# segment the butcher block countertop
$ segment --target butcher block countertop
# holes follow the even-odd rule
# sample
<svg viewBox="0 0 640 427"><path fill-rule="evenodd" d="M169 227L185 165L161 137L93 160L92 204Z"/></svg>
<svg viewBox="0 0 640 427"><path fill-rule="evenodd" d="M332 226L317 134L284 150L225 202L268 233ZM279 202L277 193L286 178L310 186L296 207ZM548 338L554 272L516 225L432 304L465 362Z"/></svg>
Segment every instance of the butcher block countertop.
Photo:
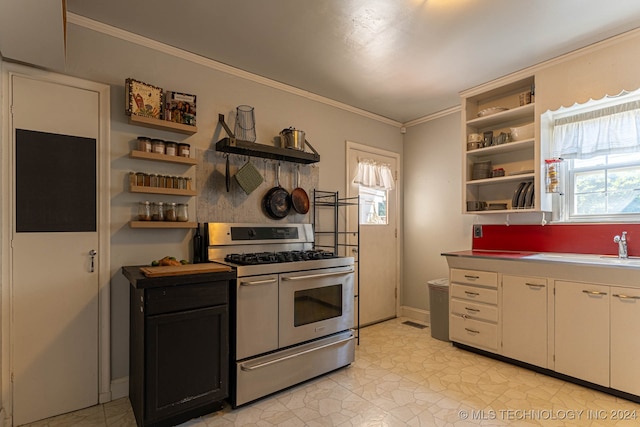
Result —
<svg viewBox="0 0 640 427"><path fill-rule="evenodd" d="M155 267L147 266L122 266L122 273L136 289L141 289L155 287L181 285L185 285L210 281L229 280L236 280L236 271L230 267L219 264L211 263L203 263L201 264L190 264L178 266L159 266Z"/></svg>

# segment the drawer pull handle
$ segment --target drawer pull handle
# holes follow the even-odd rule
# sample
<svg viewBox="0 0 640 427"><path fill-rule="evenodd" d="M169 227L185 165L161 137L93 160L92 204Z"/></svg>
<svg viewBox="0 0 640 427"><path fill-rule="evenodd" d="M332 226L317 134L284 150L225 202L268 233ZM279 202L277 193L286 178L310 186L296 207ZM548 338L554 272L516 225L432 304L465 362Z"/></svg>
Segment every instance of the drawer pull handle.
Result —
<svg viewBox="0 0 640 427"><path fill-rule="evenodd" d="M526 282L525 284L530 287L537 288L543 288L546 286L542 284L530 283Z"/></svg>
<svg viewBox="0 0 640 427"><path fill-rule="evenodd" d="M480 278L479 276L465 275L464 277L469 280L476 280Z"/></svg>
<svg viewBox="0 0 640 427"><path fill-rule="evenodd" d="M597 296L602 296L607 295L607 293L599 291L597 291L583 290L582 292L590 295Z"/></svg>
<svg viewBox="0 0 640 427"><path fill-rule="evenodd" d="M630 296L622 294L613 294L613 296L622 299L630 299L639 300L640 298L640 296Z"/></svg>
<svg viewBox="0 0 640 427"><path fill-rule="evenodd" d="M479 296L480 294L476 292L466 291L464 291L465 294L471 296Z"/></svg>
<svg viewBox="0 0 640 427"><path fill-rule="evenodd" d="M465 307L465 310L473 312L480 312L480 310L478 309L467 307Z"/></svg>
<svg viewBox="0 0 640 427"><path fill-rule="evenodd" d="M268 284L277 282L277 279L272 278L270 279L251 281L244 281L240 282L241 287L242 286L252 286Z"/></svg>
<svg viewBox="0 0 640 427"><path fill-rule="evenodd" d="M467 328L465 328L466 331L471 333L478 334L480 333L480 331Z"/></svg>

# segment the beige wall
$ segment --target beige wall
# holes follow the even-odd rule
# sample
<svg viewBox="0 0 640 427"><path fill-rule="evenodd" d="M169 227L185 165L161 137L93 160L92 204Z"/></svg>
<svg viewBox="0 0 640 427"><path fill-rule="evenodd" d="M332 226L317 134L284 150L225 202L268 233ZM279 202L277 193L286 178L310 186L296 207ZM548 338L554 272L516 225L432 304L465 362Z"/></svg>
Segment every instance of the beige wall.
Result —
<svg viewBox="0 0 640 427"><path fill-rule="evenodd" d="M273 185L273 171L269 169L266 182L249 197L239 194L242 190L236 187L234 196L223 191L224 157L213 150L216 141L227 135L217 124L218 113L224 113L228 121L238 104L247 104L255 107L257 142L269 145L282 129L293 126L306 132L307 138L321 155L321 161L305 180L308 191L316 182L319 189L345 193L345 141L350 140L400 153L402 136L398 127L393 125L213 69L205 63L198 63L74 25L68 25L67 74L111 85L111 275L112 379L119 379L128 376L128 284L120 272L120 266L144 264L166 255L189 258L191 232L183 230L133 230L127 225L139 200L153 198L129 193L126 189L126 177L129 171L154 171L177 174L184 174L184 166L158 165L128 158L129 147L138 135L181 141L191 144L193 152L202 153L201 162L207 162L198 172L198 185L201 195L196 202L203 221L226 221L230 219L267 221L259 210L260 195ZM188 137L162 131L129 125L124 114L124 81L128 76L163 88L197 95L197 134ZM290 187L293 182L293 169L283 167L283 185ZM241 215L228 215L228 208L245 210ZM232 158L232 167L237 168L245 159ZM254 159L254 163L262 173L264 167L261 159ZM312 221L308 215L292 219L307 222Z"/></svg>

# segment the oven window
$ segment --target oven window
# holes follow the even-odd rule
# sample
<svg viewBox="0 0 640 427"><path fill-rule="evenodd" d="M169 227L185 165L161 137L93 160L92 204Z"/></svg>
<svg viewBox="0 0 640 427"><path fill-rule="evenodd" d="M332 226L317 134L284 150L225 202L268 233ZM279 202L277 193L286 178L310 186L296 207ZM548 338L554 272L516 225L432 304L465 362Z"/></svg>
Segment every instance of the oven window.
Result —
<svg viewBox="0 0 640 427"><path fill-rule="evenodd" d="M327 286L299 291L296 291L294 295L294 326L296 327L341 316L343 304L342 297L342 285Z"/></svg>

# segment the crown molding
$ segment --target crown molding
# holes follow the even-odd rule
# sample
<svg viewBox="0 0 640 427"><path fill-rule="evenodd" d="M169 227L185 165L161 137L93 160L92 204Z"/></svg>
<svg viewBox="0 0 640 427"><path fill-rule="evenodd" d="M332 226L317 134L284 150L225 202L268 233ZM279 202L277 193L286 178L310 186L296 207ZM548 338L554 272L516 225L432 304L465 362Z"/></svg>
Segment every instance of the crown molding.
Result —
<svg viewBox="0 0 640 427"><path fill-rule="evenodd" d="M67 24L72 24L116 38L167 54L208 68L286 92L356 114L379 122L400 128L402 123L343 103L338 101L290 86L219 62L139 35L72 13L66 12Z"/></svg>

